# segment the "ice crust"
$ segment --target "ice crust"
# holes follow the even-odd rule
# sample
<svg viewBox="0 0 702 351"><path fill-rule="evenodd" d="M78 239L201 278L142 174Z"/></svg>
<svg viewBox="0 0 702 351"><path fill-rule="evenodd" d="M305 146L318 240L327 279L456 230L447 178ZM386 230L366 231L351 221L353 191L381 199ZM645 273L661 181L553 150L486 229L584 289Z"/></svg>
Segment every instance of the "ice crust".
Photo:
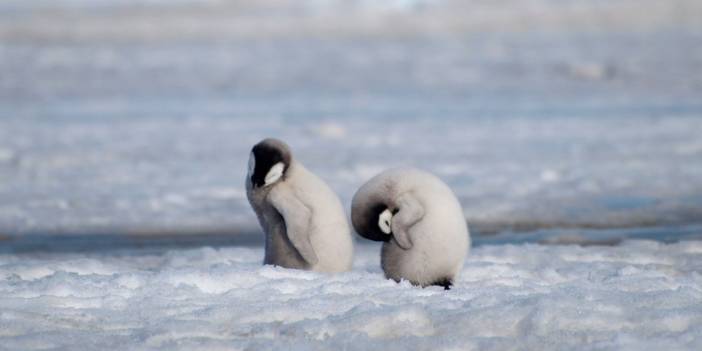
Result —
<svg viewBox="0 0 702 351"><path fill-rule="evenodd" d="M702 242L690 241L671 244L632 240L615 247L549 246L530 244L474 247L454 288L447 292L436 286L424 289L384 279L379 268L378 246L360 245L352 272L328 275L261 265L262 248L207 248L150 253L0 255L0 350L77 349L88 350L127 349L291 349L483 350L564 350L696 350L702 346Z"/></svg>

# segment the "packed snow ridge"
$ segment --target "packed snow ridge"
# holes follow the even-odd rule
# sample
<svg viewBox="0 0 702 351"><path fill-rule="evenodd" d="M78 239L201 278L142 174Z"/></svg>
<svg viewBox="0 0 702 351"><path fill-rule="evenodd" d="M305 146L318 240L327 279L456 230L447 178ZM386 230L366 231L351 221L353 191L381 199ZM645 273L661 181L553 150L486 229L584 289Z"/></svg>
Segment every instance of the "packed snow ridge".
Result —
<svg viewBox="0 0 702 351"><path fill-rule="evenodd" d="M353 271L331 275L261 265L262 248L206 248L151 253L123 252L119 253L0 255L0 350L70 349L93 350L115 349L243 349L313 349L454 350L559 349L700 350L702 344L702 242L692 241L667 244L645 241L628 241L613 247L522 245L481 246L473 249L454 288L448 292L436 287L424 289L384 279L379 267L378 246L359 245Z"/></svg>

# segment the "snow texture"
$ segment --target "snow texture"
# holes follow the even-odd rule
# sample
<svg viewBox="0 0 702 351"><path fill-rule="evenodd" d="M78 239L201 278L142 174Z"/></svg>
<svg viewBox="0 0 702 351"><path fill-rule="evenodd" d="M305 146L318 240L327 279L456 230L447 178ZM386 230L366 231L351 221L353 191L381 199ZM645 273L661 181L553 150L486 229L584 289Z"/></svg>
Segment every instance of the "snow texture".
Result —
<svg viewBox="0 0 702 351"><path fill-rule="evenodd" d="M0 350L78 349L83 350L123 349L204 350L274 349L307 350L369 350L699 350L702 346L702 241L687 241L671 244L634 240L612 247L547 246L534 244L483 246L473 249L454 288L447 292L436 286L424 289L384 279L379 268L378 245L360 245L352 272L328 275L261 265L262 248L206 248L146 253L0 255Z"/></svg>

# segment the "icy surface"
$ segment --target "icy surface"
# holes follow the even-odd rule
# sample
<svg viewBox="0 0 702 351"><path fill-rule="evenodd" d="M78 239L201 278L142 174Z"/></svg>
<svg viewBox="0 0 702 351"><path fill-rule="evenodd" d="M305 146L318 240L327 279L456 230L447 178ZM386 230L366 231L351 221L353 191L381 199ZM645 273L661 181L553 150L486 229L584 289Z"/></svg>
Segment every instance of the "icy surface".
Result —
<svg viewBox="0 0 702 351"><path fill-rule="evenodd" d="M288 140L299 159L331 184L346 205L359 185L380 170L397 165L415 165L436 173L456 191L473 228L621 227L699 223L702 216L702 10L700 0L627 0L583 2L552 0L460 1L259 1L13 0L0 2L0 234L49 233L118 233L129 231L255 230L256 221L246 202L242 183L250 146L270 135Z"/></svg>
<svg viewBox="0 0 702 351"><path fill-rule="evenodd" d="M421 288L385 280L379 268L378 246L359 245L353 271L333 276L261 265L262 248L198 249L148 253L0 255L0 350L72 349L91 350L118 349L228 349L266 349L503 350L507 349L568 350L699 350L702 346L702 242L695 241L665 244L648 241L628 241L617 247L594 247L526 245L483 246L474 248L455 287L447 292L439 288Z"/></svg>
<svg viewBox="0 0 702 351"><path fill-rule="evenodd" d="M387 167L411 164L436 173L454 189L472 225L496 223L503 226L514 223L537 227L570 226L635 226L655 224L684 224L702 219L702 118L690 116L673 118L645 117L544 118L534 117L412 119L382 118L292 119L264 116L256 118L226 118L222 117L63 119L0 119L0 232L73 231L112 228L256 228L255 218L247 203L243 184L250 147L265 136L278 136L290 143L299 159L329 183L347 205L356 189L366 180ZM377 110L358 113L378 116Z"/></svg>

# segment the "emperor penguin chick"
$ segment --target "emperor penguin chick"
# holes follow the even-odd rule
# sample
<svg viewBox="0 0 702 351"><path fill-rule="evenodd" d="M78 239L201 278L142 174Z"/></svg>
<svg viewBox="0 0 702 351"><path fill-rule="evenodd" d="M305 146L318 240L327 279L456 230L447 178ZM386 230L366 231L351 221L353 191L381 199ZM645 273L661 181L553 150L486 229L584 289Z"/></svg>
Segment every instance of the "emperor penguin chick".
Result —
<svg viewBox="0 0 702 351"><path fill-rule="evenodd" d="M368 240L383 241L381 256L381 265L386 277L398 281L404 279L421 286L439 285L448 290L456 279L463 265L465 257L470 246L470 237L461 205L450 188L436 176L422 170L411 168L397 168L385 171L377 175L364 184L355 194L352 201L352 224L357 233Z"/></svg>
<svg viewBox="0 0 702 351"><path fill-rule="evenodd" d="M293 158L290 148L282 141L275 139L265 139L254 146L250 155L246 181L247 197L266 235L264 264L323 272L339 272L349 270L352 264L353 246L349 225L342 205L339 199L326 183L308 170Z"/></svg>

